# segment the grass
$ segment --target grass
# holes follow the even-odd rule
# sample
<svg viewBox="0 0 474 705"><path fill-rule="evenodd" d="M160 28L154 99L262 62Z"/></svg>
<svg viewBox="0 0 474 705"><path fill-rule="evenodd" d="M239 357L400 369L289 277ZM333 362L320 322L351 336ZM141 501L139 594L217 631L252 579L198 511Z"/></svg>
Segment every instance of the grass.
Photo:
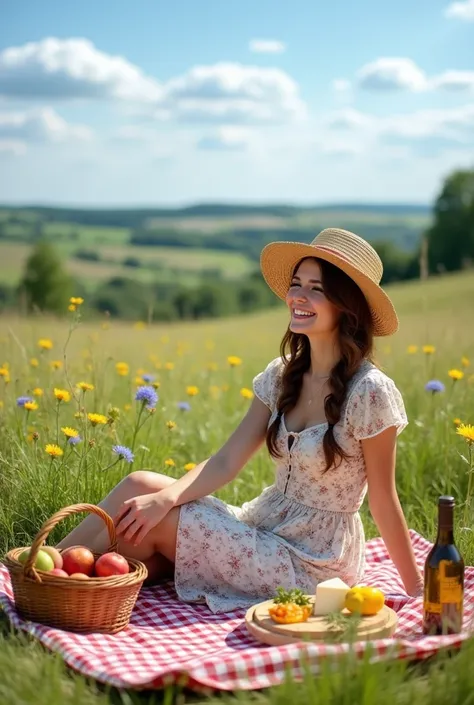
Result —
<svg viewBox="0 0 474 705"><path fill-rule="evenodd" d="M248 404L240 389L251 387L253 376L278 354L278 345L286 323L286 313L279 309L250 316L217 321L144 327L113 323L82 324L73 332L66 355L68 378L92 382L96 388L85 396L87 410L107 414L109 404L120 409L120 419L110 426L86 430L97 442L82 459L82 470L78 472L79 458L72 455L52 467L43 449L46 442L56 442L56 403L51 389L67 386L66 369L52 369L51 362L64 360L63 351L69 328L67 323L47 318L4 319L0 336L0 364L8 362L10 382L0 386L0 542L0 555L13 546L28 544L46 518L60 507L81 500L95 502L131 468L120 463L104 474L97 469L111 462L110 445L115 442L131 445L135 418L133 395L137 377L145 372L154 373L160 383L158 408L137 436L135 467L146 466L179 478L188 462L199 462L222 444L245 413ZM395 286L390 289L401 318L401 331L391 339L378 341L379 364L394 378L403 395L411 423L398 440L397 487L409 525L430 539L434 539L437 496L451 492L458 501L456 537L467 564L474 564L474 536L462 530L468 478L462 457L467 447L455 432L454 417L474 423L474 365L463 367L462 355L474 361L471 306L474 293L474 272L425 282ZM410 703L444 703L448 691L456 703L472 702L474 645L468 643L460 653L434 660L429 669L405 664L354 664L349 658L317 678L309 677L301 684L289 683L255 695L247 693L204 700L208 703L255 703L260 705L339 703ZM172 691L139 695L131 691L108 690L69 671L58 658L27 637L13 633L4 620L0 634L0 701L25 703L48 702L52 705L95 703L191 702L202 698ZM216 494L231 503L240 503L256 495L272 479L272 465L263 448L249 463L235 481ZM16 396L30 393L35 386L45 390L37 411L28 414L15 404ZM82 424L74 415L77 407L71 402L60 407L59 426ZM187 397L186 386L197 385L200 394L189 399L193 410L180 416L175 403ZM423 390L426 380L439 377L446 385L446 393L434 397ZM378 533L364 504L361 514L368 538ZM40 337L52 338L53 350L41 353L36 343ZM129 375L121 378L114 369L117 361L130 363ZM447 374L452 367L464 370L464 379L453 383ZM51 540L58 540L72 525L72 521L58 526ZM243 363L232 369L227 362L227 355L239 356ZM432 356L421 352L424 343L436 346ZM37 443L27 438L34 429L40 435ZM166 421L175 420L178 428L169 432ZM418 345L417 353L408 354L408 345ZM29 363L33 356L40 362L37 368ZM472 516L469 512L467 526L472 526ZM164 464L171 457L174 467Z"/></svg>

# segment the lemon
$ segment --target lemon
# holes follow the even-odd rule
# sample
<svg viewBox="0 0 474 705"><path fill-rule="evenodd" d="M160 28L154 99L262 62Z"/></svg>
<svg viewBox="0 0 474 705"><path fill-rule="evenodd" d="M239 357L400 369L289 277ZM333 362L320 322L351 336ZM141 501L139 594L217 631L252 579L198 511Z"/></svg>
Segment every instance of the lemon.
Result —
<svg viewBox="0 0 474 705"><path fill-rule="evenodd" d="M381 610L384 605L385 601L384 593L380 589L367 586L356 586L348 591L345 598L345 608L351 612L356 612L364 616L371 616L376 614Z"/></svg>

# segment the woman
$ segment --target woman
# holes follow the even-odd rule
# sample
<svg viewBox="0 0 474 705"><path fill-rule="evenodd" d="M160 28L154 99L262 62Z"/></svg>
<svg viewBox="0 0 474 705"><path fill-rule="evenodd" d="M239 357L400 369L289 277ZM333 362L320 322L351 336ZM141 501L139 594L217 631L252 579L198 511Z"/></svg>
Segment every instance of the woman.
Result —
<svg viewBox="0 0 474 705"><path fill-rule="evenodd" d="M362 580L365 566L365 538L359 510L367 491L371 513L409 595L421 595L422 576L417 568L395 486L396 438L408 423L402 398L393 381L371 362L373 337L394 334L399 322L391 301L379 285L383 266L375 250L364 240L350 232L331 228L322 231L310 244L277 242L264 247L261 259L262 274L270 287L288 305L291 321L282 341L281 352L253 381L255 396L245 418L218 452L178 480L152 472L134 471L117 485L100 505L115 519L121 552L146 562L151 580L173 575L178 596L185 602L205 602L214 613L247 606L273 596L277 587L297 587L313 595L317 582L338 576L351 586ZM276 464L275 482L254 499L238 508L209 495L233 480L264 442ZM75 544L87 545L98 552L107 549L107 535L96 517L90 515L59 544L60 549Z"/></svg>

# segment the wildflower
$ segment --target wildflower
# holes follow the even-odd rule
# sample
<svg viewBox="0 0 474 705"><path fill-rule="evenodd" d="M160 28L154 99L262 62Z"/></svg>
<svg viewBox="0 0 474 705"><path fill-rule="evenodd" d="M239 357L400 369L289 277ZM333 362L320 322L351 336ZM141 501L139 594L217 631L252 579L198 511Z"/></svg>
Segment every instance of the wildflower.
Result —
<svg viewBox="0 0 474 705"><path fill-rule="evenodd" d="M160 382L156 381L155 381L150 385L156 390L158 390L160 387Z"/></svg>
<svg viewBox="0 0 474 705"><path fill-rule="evenodd" d="M30 435L31 439L31 441L36 442L37 442L39 438L39 434L37 431L33 431Z"/></svg>
<svg viewBox="0 0 474 705"><path fill-rule="evenodd" d="M176 465L175 461L173 459L169 458L165 460L164 465L170 467L175 467Z"/></svg>
<svg viewBox="0 0 474 705"><path fill-rule="evenodd" d="M84 393L87 391L93 391L95 387L93 386L95 385L85 382L82 381L77 384L77 387L83 391Z"/></svg>
<svg viewBox="0 0 474 705"><path fill-rule="evenodd" d="M176 428L177 426L176 422L175 422L171 420L166 422L166 425L169 430L172 430Z"/></svg>
<svg viewBox="0 0 474 705"><path fill-rule="evenodd" d="M444 384L441 381L437 380L430 380L425 386L425 390L428 391L432 392L433 394L438 393L444 392L445 388Z"/></svg>
<svg viewBox="0 0 474 705"><path fill-rule="evenodd" d="M125 404L123 408L124 408L125 411L130 411L132 407L131 408L131 404L127 403L128 404Z"/></svg>
<svg viewBox="0 0 474 705"><path fill-rule="evenodd" d="M82 438L78 435L74 436L69 437L67 443L70 445L74 446L81 442L82 440Z"/></svg>
<svg viewBox="0 0 474 705"><path fill-rule="evenodd" d="M416 345L409 345L407 348L407 353L410 354L416 354L418 350L418 346Z"/></svg>
<svg viewBox="0 0 474 705"><path fill-rule="evenodd" d="M174 369L174 363L172 362L166 362L165 365L165 369L170 371Z"/></svg>
<svg viewBox="0 0 474 705"><path fill-rule="evenodd" d="M189 411L191 410L191 406L188 402L184 401L182 401L177 403L178 408L182 411Z"/></svg>
<svg viewBox="0 0 474 705"><path fill-rule="evenodd" d="M120 418L120 409L117 407L110 407L108 410L108 424L111 425Z"/></svg>
<svg viewBox="0 0 474 705"><path fill-rule="evenodd" d="M468 444L474 444L474 426L470 424L462 424L456 429L456 433L465 439Z"/></svg>
<svg viewBox="0 0 474 705"><path fill-rule="evenodd" d="M149 409L155 407L158 401L158 395L154 388L150 386L140 386L137 391L135 395L135 400L140 401Z"/></svg>
<svg viewBox="0 0 474 705"><path fill-rule="evenodd" d="M155 375L147 373L145 373L141 375L143 382L149 384L155 380Z"/></svg>
<svg viewBox="0 0 474 705"><path fill-rule="evenodd" d="M39 366L39 362L37 358L34 357L30 359L30 366L34 368L38 367Z"/></svg>
<svg viewBox="0 0 474 705"><path fill-rule="evenodd" d="M228 356L227 359L228 364L232 367L238 366L241 365L242 361L241 358L240 358L236 356Z"/></svg>
<svg viewBox="0 0 474 705"><path fill-rule="evenodd" d="M34 401L31 397L27 396L21 396L17 398L16 402L17 406L21 407L25 407L24 406L26 403Z"/></svg>
<svg viewBox="0 0 474 705"><path fill-rule="evenodd" d="M247 388L242 388L240 391L241 396L246 399L252 399L254 395L252 390Z"/></svg>
<svg viewBox="0 0 474 705"><path fill-rule="evenodd" d="M62 368L63 364L62 361L58 360L53 360L55 361L50 361L50 365L53 370L57 370Z"/></svg>
<svg viewBox="0 0 474 705"><path fill-rule="evenodd" d="M146 407L150 415L154 414L156 411L156 407Z"/></svg>
<svg viewBox="0 0 474 705"><path fill-rule="evenodd" d="M33 396L38 397L40 397L44 395L44 392L42 388L37 387L33 389Z"/></svg>
<svg viewBox="0 0 474 705"><path fill-rule="evenodd" d="M75 312L77 307L73 304L69 304L68 309L71 312Z"/></svg>
<svg viewBox="0 0 474 705"><path fill-rule="evenodd" d="M88 413L87 416L89 420L94 427L99 424L104 425L107 423L107 417L101 414L95 413Z"/></svg>
<svg viewBox="0 0 474 705"><path fill-rule="evenodd" d="M2 366L1 368L0 366L0 377L5 377L5 378L9 377L9 371L7 367L6 366Z"/></svg>
<svg viewBox="0 0 474 705"><path fill-rule="evenodd" d="M456 427L457 426L461 425L462 422L460 418L457 417L453 419L453 422Z"/></svg>
<svg viewBox="0 0 474 705"><path fill-rule="evenodd" d="M88 442L88 444L90 448L94 448L96 444L96 440L93 438L91 438Z"/></svg>
<svg viewBox="0 0 474 705"><path fill-rule="evenodd" d="M186 391L189 396L196 396L199 392L199 391L198 387L191 385L186 387Z"/></svg>
<svg viewBox="0 0 474 705"><path fill-rule="evenodd" d="M196 463L190 462L184 465L184 470L188 472L189 471L196 467Z"/></svg>
<svg viewBox="0 0 474 705"><path fill-rule="evenodd" d="M432 345L424 345L422 348L423 352L427 355L429 355L434 354L435 350L435 347Z"/></svg>
<svg viewBox="0 0 474 705"><path fill-rule="evenodd" d="M36 411L38 408L38 404L34 401L26 401L23 408L28 411Z"/></svg>
<svg viewBox="0 0 474 705"><path fill-rule="evenodd" d="M58 388L54 388L54 395L59 402L69 402L71 397L69 392L66 390Z"/></svg>
<svg viewBox="0 0 474 705"><path fill-rule="evenodd" d="M117 373L121 376L125 376L129 374L129 367L128 363L124 362L117 362L115 366Z"/></svg>
<svg viewBox="0 0 474 705"><path fill-rule="evenodd" d="M51 340L47 338L43 338L38 340L38 345L40 349L45 350L50 350L53 348L53 344Z"/></svg>
<svg viewBox="0 0 474 705"><path fill-rule="evenodd" d="M454 381L456 381L460 380L464 377L464 373L460 370L456 369L450 369L448 373L449 377Z"/></svg>
<svg viewBox="0 0 474 705"><path fill-rule="evenodd" d="M132 451L128 447L120 445L112 445L112 451L118 455L120 459L122 459L129 463L132 463L134 459L134 455Z"/></svg>
<svg viewBox="0 0 474 705"><path fill-rule="evenodd" d="M470 359L465 356L464 355L461 359L461 363L463 367L469 367L470 365Z"/></svg>
<svg viewBox="0 0 474 705"><path fill-rule="evenodd" d="M58 445L54 444L46 444L45 449L46 453L52 458L57 458L62 456L63 455L63 451Z"/></svg>
<svg viewBox="0 0 474 705"><path fill-rule="evenodd" d="M71 427L61 427L61 430L67 438L76 437L79 435L77 430Z"/></svg>
<svg viewBox="0 0 474 705"><path fill-rule="evenodd" d="M70 300L69 299L71 305L78 306L82 305L84 303L84 299L81 297L71 297Z"/></svg>

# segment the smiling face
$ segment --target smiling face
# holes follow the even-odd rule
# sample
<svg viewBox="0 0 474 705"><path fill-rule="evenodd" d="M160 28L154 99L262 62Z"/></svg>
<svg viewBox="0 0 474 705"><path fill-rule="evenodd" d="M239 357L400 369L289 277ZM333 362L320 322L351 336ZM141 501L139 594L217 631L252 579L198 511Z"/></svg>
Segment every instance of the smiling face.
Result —
<svg viewBox="0 0 474 705"><path fill-rule="evenodd" d="M290 330L295 333L303 334L309 337L322 336L326 337L336 335L340 313L336 307L329 301L324 292L322 269L319 263L313 258L306 258L296 268L286 296L286 302L289 308L291 316L290 321Z"/></svg>

